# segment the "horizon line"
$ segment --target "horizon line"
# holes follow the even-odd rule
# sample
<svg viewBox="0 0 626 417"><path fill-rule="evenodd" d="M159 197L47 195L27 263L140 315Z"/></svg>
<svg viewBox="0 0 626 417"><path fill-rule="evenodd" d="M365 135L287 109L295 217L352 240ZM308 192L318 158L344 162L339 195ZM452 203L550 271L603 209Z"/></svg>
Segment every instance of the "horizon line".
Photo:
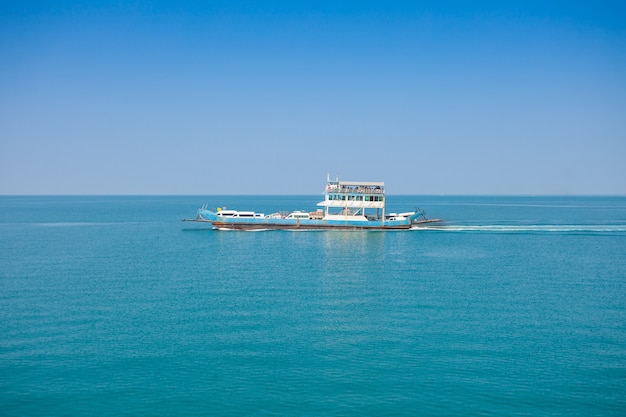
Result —
<svg viewBox="0 0 626 417"><path fill-rule="evenodd" d="M269 193L265 194L259 193L226 193L202 194L198 193L184 194L171 194L165 193L161 194L151 193L139 193L135 194L131 193L84 193L63 193L55 194L51 193L31 194L0 194L0 197L185 197L208 196L248 196L252 197L273 196L278 197L299 196L306 197L326 194L322 191L321 193L295 194L281 194ZM557 193L536 193L532 194L522 193L517 194L481 193L441 193L437 194L429 193L420 194L404 193L384 193L388 196L418 196L441 197L626 197L626 193L622 194L605 194L565 193L561 194Z"/></svg>

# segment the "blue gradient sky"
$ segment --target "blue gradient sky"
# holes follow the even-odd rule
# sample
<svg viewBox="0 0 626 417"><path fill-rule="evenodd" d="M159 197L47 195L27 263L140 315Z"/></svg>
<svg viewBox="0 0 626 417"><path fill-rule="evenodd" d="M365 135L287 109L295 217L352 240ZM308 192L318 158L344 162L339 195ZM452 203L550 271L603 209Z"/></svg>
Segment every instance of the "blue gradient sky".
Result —
<svg viewBox="0 0 626 417"><path fill-rule="evenodd" d="M626 2L526 1L213 1L201 2L39 1L2 1L0 7L0 194L310 194L322 192L327 172L346 180L385 181L390 194L626 194Z"/></svg>

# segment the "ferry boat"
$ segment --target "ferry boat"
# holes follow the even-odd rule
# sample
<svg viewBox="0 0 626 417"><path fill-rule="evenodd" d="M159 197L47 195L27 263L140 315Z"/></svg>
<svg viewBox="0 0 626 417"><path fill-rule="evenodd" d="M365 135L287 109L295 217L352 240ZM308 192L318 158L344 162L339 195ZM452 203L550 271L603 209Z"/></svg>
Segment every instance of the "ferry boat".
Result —
<svg viewBox="0 0 626 417"><path fill-rule="evenodd" d="M188 221L211 223L213 228L235 230L292 229L308 230L306 229L375 230L407 229L434 222L440 222L440 219L428 219L423 210L418 209L414 211L398 213L385 213L385 199L384 182L341 181L337 179L333 181L328 177L323 201L317 203L318 209L312 212L296 211L289 213L277 213L267 214L250 211L229 210L218 208L213 211L204 206L197 210L197 217Z"/></svg>

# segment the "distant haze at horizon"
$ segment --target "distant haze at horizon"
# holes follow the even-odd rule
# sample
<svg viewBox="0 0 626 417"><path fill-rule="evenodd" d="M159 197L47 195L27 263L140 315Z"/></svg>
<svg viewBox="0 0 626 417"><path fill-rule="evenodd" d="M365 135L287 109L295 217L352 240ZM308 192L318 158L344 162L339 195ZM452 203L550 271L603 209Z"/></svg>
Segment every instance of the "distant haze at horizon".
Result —
<svg viewBox="0 0 626 417"><path fill-rule="evenodd" d="M239 1L134 3L131 7L108 1L39 3L7 1L0 4L0 164L0 195L76 194L153 195L309 195L322 193L327 173L342 180L385 181L387 194L445 195L626 195L626 5L616 2L525 2L516 6L494 2L421 2Z"/></svg>

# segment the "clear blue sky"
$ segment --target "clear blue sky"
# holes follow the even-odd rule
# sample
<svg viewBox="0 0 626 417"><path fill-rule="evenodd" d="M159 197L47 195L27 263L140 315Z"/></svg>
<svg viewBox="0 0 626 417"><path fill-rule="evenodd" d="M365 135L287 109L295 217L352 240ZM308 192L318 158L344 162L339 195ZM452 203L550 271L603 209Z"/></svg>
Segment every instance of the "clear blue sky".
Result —
<svg viewBox="0 0 626 417"><path fill-rule="evenodd" d="M345 180L385 181L390 194L626 194L626 3L621 1L205 1L5 1L0 2L0 194L321 194L327 173Z"/></svg>

